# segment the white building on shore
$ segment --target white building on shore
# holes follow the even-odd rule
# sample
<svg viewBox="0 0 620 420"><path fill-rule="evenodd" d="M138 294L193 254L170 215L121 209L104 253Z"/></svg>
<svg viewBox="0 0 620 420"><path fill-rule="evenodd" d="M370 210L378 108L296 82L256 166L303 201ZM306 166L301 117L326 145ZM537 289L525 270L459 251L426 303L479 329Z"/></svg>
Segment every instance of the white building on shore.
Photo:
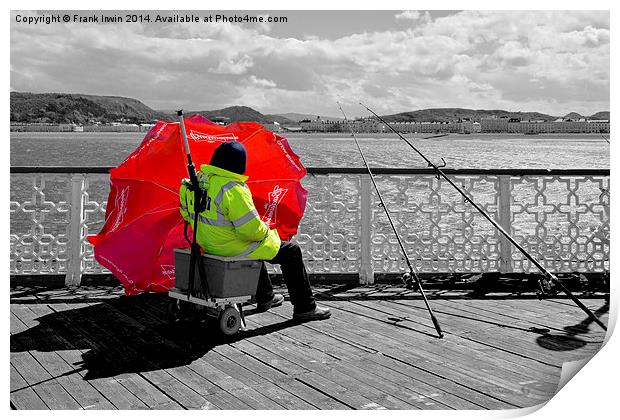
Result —
<svg viewBox="0 0 620 420"><path fill-rule="evenodd" d="M499 132L528 134L551 133L609 133L610 127L610 120L593 120L581 119L577 121L559 119L554 121L536 120L532 120L522 121L518 119L503 117L498 118L483 118L480 122L481 132Z"/></svg>

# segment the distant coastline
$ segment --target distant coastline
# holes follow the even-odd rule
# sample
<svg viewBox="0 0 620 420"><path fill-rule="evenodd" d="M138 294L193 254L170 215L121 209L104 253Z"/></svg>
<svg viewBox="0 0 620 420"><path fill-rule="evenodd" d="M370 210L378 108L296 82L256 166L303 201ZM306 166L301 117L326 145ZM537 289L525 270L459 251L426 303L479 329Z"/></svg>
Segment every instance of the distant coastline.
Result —
<svg viewBox="0 0 620 420"><path fill-rule="evenodd" d="M610 134L606 133L602 135L597 133L543 133L535 135L526 135L518 133L470 133L466 134L454 133L449 133L440 137L425 138L434 135L427 133L402 133L406 139L429 142L438 142L450 140L462 141L473 140L525 140L529 141L544 140L587 140L604 142L604 138L610 140ZM135 136L136 141L140 141L148 131L94 132L44 132L14 131L10 132L10 137L15 139L39 137L46 138L89 138L95 141L99 136L102 142L109 139L124 138ZM351 133L291 132L279 132L283 137L302 141L307 138L310 142L316 139L338 139L347 140L352 139ZM386 132L384 133L356 133L356 137L360 139L398 139L394 133Z"/></svg>
<svg viewBox="0 0 620 420"><path fill-rule="evenodd" d="M427 141L457 140L498 138L505 139L521 139L534 140L538 138L545 139L599 139L603 141L601 134L595 133L544 133L533 135L526 135L519 133L499 133L471 133L467 134L451 133L441 137L428 138ZM285 132L286 133L279 133L285 137L296 138L310 137L323 138L351 138L351 133L323 133ZM356 133L357 138L396 138L395 133ZM402 134L406 139L421 140L433 134L427 133L404 133ZM610 133L605 133L605 138L609 139Z"/></svg>

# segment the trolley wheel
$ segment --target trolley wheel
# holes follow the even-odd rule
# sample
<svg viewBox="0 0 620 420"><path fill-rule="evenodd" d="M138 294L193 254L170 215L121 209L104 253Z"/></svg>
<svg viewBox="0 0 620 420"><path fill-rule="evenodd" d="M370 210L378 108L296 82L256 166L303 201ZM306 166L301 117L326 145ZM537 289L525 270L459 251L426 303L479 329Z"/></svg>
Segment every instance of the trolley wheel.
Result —
<svg viewBox="0 0 620 420"><path fill-rule="evenodd" d="M186 316L190 310L190 306L187 302L176 299L172 299L168 305L167 312L168 318L171 323L177 323L182 320L182 318Z"/></svg>
<svg viewBox="0 0 620 420"><path fill-rule="evenodd" d="M241 320L239 312L232 306L228 306L220 313L219 318L219 328L222 333L227 336L233 335L237 333L241 325Z"/></svg>

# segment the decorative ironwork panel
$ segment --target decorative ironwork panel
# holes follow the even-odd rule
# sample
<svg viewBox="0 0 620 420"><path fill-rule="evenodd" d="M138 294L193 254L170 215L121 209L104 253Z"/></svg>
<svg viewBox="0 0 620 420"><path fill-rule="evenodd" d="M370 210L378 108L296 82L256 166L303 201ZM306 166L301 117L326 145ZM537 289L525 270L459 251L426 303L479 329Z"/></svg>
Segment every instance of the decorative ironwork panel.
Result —
<svg viewBox="0 0 620 420"><path fill-rule="evenodd" d="M295 239L302 249L309 271L315 273L358 273L360 264L360 176L335 174L325 175L316 175L309 174L303 181L304 186L308 191L308 198L305 212Z"/></svg>
<svg viewBox="0 0 620 420"><path fill-rule="evenodd" d="M468 174L448 175L480 206L513 235L515 240L552 272L603 272L609 269L609 175L496 175L492 174ZM421 272L491 272L496 271L535 272L536 268L500 236L499 232L444 180L427 173L379 175L377 181L414 268ZM94 258L93 249L86 239L87 235L97 233L103 226L110 179L106 174L21 173L11 175L10 227L10 274L60 274L77 270L78 274L108 273ZM375 192L368 185L367 175L348 173L308 174L303 183L309 193L306 211L295 240L302 247L309 272L319 273L397 272L407 271L404 258ZM71 222L79 220L79 229L72 228ZM74 235L80 249L73 248Z"/></svg>
<svg viewBox="0 0 620 420"><path fill-rule="evenodd" d="M111 273L99 264L94 257L94 248L86 238L90 235L98 233L103 227L105 219L105 214L109 189L109 175L103 175L89 174L85 180L83 209L84 213L84 221L82 225L82 235L81 244L83 252L82 257L82 265L84 274Z"/></svg>
<svg viewBox="0 0 620 420"><path fill-rule="evenodd" d="M444 180L431 175L409 176L380 176L377 183L404 246L415 270L421 272L483 272L499 270L499 234L488 221L469 204L464 202L464 198ZM374 270L378 272L404 272L408 270L403 254L375 192L373 196L373 225L372 242ZM498 212L498 178L491 176L477 176L471 175L452 178L479 206L493 216Z"/></svg>
<svg viewBox="0 0 620 420"><path fill-rule="evenodd" d="M70 177L66 175L44 174L11 175L10 210L10 274L58 274L66 272L69 261L69 236L71 189Z"/></svg>
<svg viewBox="0 0 620 420"><path fill-rule="evenodd" d="M603 272L609 269L609 177L601 176L525 176L511 178L511 216L515 240L551 272ZM522 272L536 272L536 267L516 250L512 255L513 271Z"/></svg>

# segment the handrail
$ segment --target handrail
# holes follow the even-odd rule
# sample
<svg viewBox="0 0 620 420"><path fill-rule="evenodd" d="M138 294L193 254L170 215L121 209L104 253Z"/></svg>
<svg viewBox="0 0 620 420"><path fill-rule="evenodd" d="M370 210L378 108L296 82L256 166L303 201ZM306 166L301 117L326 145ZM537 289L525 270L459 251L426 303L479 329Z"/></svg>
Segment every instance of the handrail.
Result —
<svg viewBox="0 0 620 420"><path fill-rule="evenodd" d="M485 183L485 176L492 184L485 190L492 195L490 203L499 223L507 232L512 228L516 215L530 215L535 226L544 225L550 205L573 225L578 235L597 235L598 242L588 242L585 249L569 234L569 244L561 244L554 238L556 245L547 243L537 252L550 254L549 264L562 272L570 269L602 271L609 260L609 168L595 169L444 169L447 175L472 179L466 182L470 189L477 182ZM315 244L312 235L300 235L299 240L307 245L309 253L315 252L316 267L319 273L351 272L356 269L361 283L373 283L375 271L379 266L386 274L400 263L385 258L386 252L377 252L377 246L389 245L390 239L374 228L373 219L376 213L370 180L366 168L322 167L309 167L306 188L316 190L317 219L331 227L333 212L323 212L326 206L340 214L348 221L357 221L337 233L334 248L343 259L342 265L330 265L334 254L325 248L322 242ZM46 210L40 215L45 216L49 210L68 222L54 255L63 255L55 264L65 264L66 268L52 267L50 271L59 272L66 269L66 285L80 285L82 275L100 268L88 266L94 264L91 251L85 241L89 223L101 216L105 210L105 197L87 194L93 182L97 185L107 176L112 167L104 166L12 166L10 172L12 177L20 174L33 179L31 187L36 193L25 198L23 202L11 202L11 213L20 212L31 218L38 217L32 210L33 206L45 205ZM439 251L426 251L419 261L429 270L437 272L436 262L441 262L443 270L470 271L474 268L483 272L527 272L528 267L513 257L511 244L501 238L491 238L483 243L484 251L473 238L486 233L475 233L473 228L461 235L464 241L457 242L449 235ZM399 192L404 186L401 178L410 177L430 191L425 200L434 209L432 216L428 205L416 206L428 231L434 227L433 236L442 229L440 221L434 219L447 208L462 214L460 202L454 203L433 198L442 187L433 181L436 172L431 168L410 168L376 167L371 169L374 174L391 179ZM41 225L23 238L11 234L12 248L14 239L17 247L11 258L19 259L23 250L34 254L34 248L46 255L50 253L49 240L55 241L54 236L46 233ZM563 204L537 198L536 202L513 199L531 186L537 196L559 181L570 192L566 200L576 201L564 209L558 208ZM46 188L53 188L58 177L70 179L65 186L65 199L55 203L46 200ZM581 232L575 221L584 210L599 221L595 232ZM339 197L338 189L332 190L330 186L333 182L340 183L342 177L356 180L350 187L357 190L358 196ZM349 244L352 239L360 243L358 268L351 268L347 245L343 247L337 244ZM580 187L590 191L586 197L585 208L578 198ZM578 252L587 254L585 258L568 249L573 243L579 246ZM467 212L456 218L462 223L471 223ZM566 259L562 252L569 252L571 261L558 265L553 262ZM492 259L477 258L482 251L492 253ZM463 256L457 257L454 252L465 252L469 262L467 266ZM52 177L52 187L46 186L46 179ZM336 208L329 207L330 199L337 202ZM523 231L523 241L532 234ZM28 263L30 257L21 260Z"/></svg>
<svg viewBox="0 0 620 420"><path fill-rule="evenodd" d="M579 175L592 176L610 176L610 168L602 169L552 169L536 168L532 169L528 168L506 169L475 169L471 168L459 169L447 169L442 169L444 173L451 175L493 175L532 176L540 175L559 176ZM97 174L108 174L113 167L103 166L99 167L87 166L83 167L73 166L10 166L10 174L41 173L74 173ZM405 168L383 167L370 167L373 173L379 175L435 175L436 172L431 168ZM317 175L332 174L367 174L366 168L319 167L306 167L308 173Z"/></svg>

